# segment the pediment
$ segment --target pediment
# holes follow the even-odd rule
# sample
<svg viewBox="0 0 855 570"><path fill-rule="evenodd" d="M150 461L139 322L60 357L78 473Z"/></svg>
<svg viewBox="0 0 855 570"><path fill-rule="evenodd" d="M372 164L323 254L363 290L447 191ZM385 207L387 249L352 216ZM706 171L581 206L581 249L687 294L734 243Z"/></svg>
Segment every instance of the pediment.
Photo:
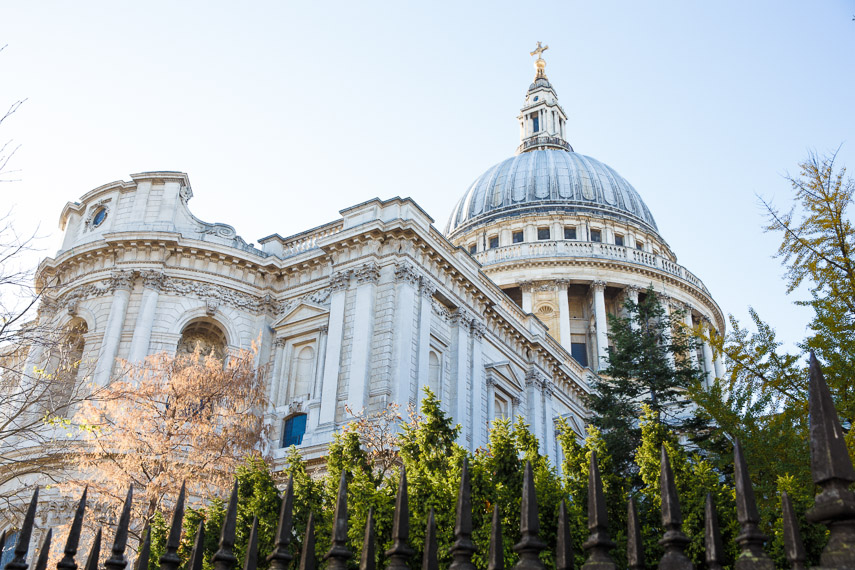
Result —
<svg viewBox="0 0 855 570"><path fill-rule="evenodd" d="M320 318L326 319L329 313L328 309L311 303L301 302L284 314L273 326L274 329L277 329Z"/></svg>
<svg viewBox="0 0 855 570"><path fill-rule="evenodd" d="M485 365L485 370L494 372L493 373L497 376L501 377L517 389L522 390L522 385L513 370L513 368L507 360L502 362L496 362Z"/></svg>

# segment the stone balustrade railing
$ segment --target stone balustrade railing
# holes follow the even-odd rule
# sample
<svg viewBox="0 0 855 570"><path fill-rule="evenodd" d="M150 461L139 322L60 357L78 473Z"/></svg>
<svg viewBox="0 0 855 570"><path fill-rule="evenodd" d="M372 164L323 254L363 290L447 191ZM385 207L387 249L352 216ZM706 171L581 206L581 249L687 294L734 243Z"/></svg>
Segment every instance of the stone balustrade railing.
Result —
<svg viewBox="0 0 855 570"><path fill-rule="evenodd" d="M708 294L708 290L701 280L684 267L663 257L629 247L597 242L569 241L543 241L519 243L486 250L475 254L475 259L485 266L508 261L549 257L593 258L614 260L642 265L658 269L688 282Z"/></svg>
<svg viewBox="0 0 855 570"><path fill-rule="evenodd" d="M317 245L317 241L340 232L343 228L343 221L333 223L324 225L284 239L282 243L283 252L281 257L285 258L293 256L315 248Z"/></svg>

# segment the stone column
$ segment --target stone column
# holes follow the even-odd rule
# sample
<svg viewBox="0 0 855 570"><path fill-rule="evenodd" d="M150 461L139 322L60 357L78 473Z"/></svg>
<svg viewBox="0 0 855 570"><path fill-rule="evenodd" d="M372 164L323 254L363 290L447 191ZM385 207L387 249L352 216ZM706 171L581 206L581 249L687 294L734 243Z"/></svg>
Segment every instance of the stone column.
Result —
<svg viewBox="0 0 855 570"><path fill-rule="evenodd" d="M637 286L631 285L624 288L624 299L632 301L637 306L639 302L639 289ZM640 328L639 324L635 319L631 323L631 327L634 331ZM628 314L622 307L623 316L628 316Z"/></svg>
<svg viewBox="0 0 855 570"><path fill-rule="evenodd" d="M329 328L328 325L322 325L319 329L317 366L311 396L312 399L317 399L321 391L322 383L323 379L325 359L323 355L326 354L327 341Z"/></svg>
<svg viewBox="0 0 855 570"><path fill-rule="evenodd" d="M559 314L559 329L560 343L569 353L571 350L570 313L569 309L568 292L569 282L566 280L559 280L555 281L558 298Z"/></svg>
<svg viewBox="0 0 855 570"><path fill-rule="evenodd" d="M343 334L345 301L346 293L351 277L351 271L337 273L332 276L330 282L331 294L330 298L329 331L326 350L324 357L324 370L322 384L320 408L318 419L318 425L334 422L338 396L338 380L341 357Z"/></svg>
<svg viewBox="0 0 855 570"><path fill-rule="evenodd" d="M664 311L663 320L663 336L666 344L671 344L671 320L670 316L671 312L671 297L664 294L657 294L658 299ZM666 355L670 366L673 370L675 366L674 356L669 350Z"/></svg>
<svg viewBox="0 0 855 570"><path fill-rule="evenodd" d="M531 427L533 434L538 438L540 454L544 454L543 414L542 405L543 396L542 391L542 381L540 375L537 371L532 369L527 372L525 379L528 423Z"/></svg>
<svg viewBox="0 0 855 570"><path fill-rule="evenodd" d="M725 374L724 358L723 354L718 354L714 361L715 374L717 378L723 378Z"/></svg>
<svg viewBox="0 0 855 570"><path fill-rule="evenodd" d="M428 385L430 372L429 367L430 336L432 312L432 298L435 292L436 288L426 277L422 277L420 281L419 290L419 304L418 353L418 388L416 398L417 409L424 395L424 388ZM442 394L436 394L438 398Z"/></svg>
<svg viewBox="0 0 855 570"><path fill-rule="evenodd" d="M553 381L546 379L543 382L544 412L544 419L543 428L545 453L554 463L558 460L555 451L555 440L553 399L555 388Z"/></svg>
<svg viewBox="0 0 855 570"><path fill-rule="evenodd" d="M490 424L496 418L495 401L495 381L490 373L488 373L485 382L487 393L487 420L486 424L488 429Z"/></svg>
<svg viewBox="0 0 855 570"><path fill-rule="evenodd" d="M163 284L164 276L161 272L148 271L143 274L143 287L141 303L134 330L129 353L129 362L140 362L147 356L156 312L156 307L160 290Z"/></svg>
<svg viewBox="0 0 855 570"><path fill-rule="evenodd" d="M282 369L284 365L284 349L286 342L283 338L275 339L273 351L274 353L274 359L270 377L270 381L269 398L271 406L275 409L283 403L282 393L283 373Z"/></svg>
<svg viewBox="0 0 855 570"><path fill-rule="evenodd" d="M472 380L469 375L469 329L472 319L465 309L459 308L452 316L452 365L450 383L452 390L451 397L454 403L449 407L453 411L452 415L454 422L461 424L460 442L466 448L466 437L471 435L471 422L466 420L467 412L466 400Z"/></svg>
<svg viewBox="0 0 855 570"><path fill-rule="evenodd" d="M105 386L109 381L118 352L121 340L122 330L128 307L130 295L134 280L133 274L128 271L119 271L112 274L111 283L111 289L113 293L113 299L105 328L101 346L93 376L94 383L98 386Z"/></svg>
<svg viewBox="0 0 855 570"><path fill-rule="evenodd" d="M272 325L276 316L279 312L279 308L271 295L266 294L259 303L258 309L259 313L256 323L256 328L258 332L257 340L258 344L256 358L256 365L261 366L270 363L273 339L273 332Z"/></svg>
<svg viewBox="0 0 855 570"><path fill-rule="evenodd" d="M692 307L687 303L684 308L685 312L684 319L685 324L688 329L688 334L691 335L694 327L692 315ZM690 349L690 356L693 366L698 366L698 361L697 354L695 349Z"/></svg>
<svg viewBox="0 0 855 570"><path fill-rule="evenodd" d="M705 338L703 341L702 348L704 364L704 369L706 376L706 384L708 388L713 383L715 376L713 361L713 352L710 344ZM703 331L706 337L710 334L710 324L708 320L704 318L703 325Z"/></svg>
<svg viewBox="0 0 855 570"><path fill-rule="evenodd" d="M471 385L472 389L471 402L471 423L473 431L470 451L473 451L479 447L486 444L486 433L484 427L484 421L482 395L482 379L483 375L482 350L483 338L486 328L482 323L473 320L470 325L470 332L472 339Z"/></svg>
<svg viewBox="0 0 855 570"><path fill-rule="evenodd" d="M399 411L403 413L410 402L412 396L411 392L413 344L415 328L414 324L416 311L417 289L419 277L412 265L407 262L397 263L395 270L395 276L397 287L397 303L395 309L395 326L393 340L393 353L392 400L400 406Z"/></svg>
<svg viewBox="0 0 855 570"><path fill-rule="evenodd" d="M597 361L595 369L598 371L607 367L608 363L608 328L604 294L606 283L602 281L594 281L591 286L593 292L596 328L597 352Z"/></svg>
<svg viewBox="0 0 855 570"><path fill-rule="evenodd" d="M521 400L520 396L513 396L511 403L511 418L512 423L515 421L517 416L520 415L521 411L522 400Z"/></svg>
<svg viewBox="0 0 855 570"><path fill-rule="evenodd" d="M528 313L532 313L533 303L533 292L534 284L531 282L520 282L519 286L522 292L522 308L524 312Z"/></svg>
<svg viewBox="0 0 855 570"><path fill-rule="evenodd" d="M371 353L375 313L374 312L376 292L376 286L380 276L379 268L373 263L365 263L355 273L357 284L354 312L352 344L349 377L347 385L348 395L348 406L353 413L357 413L367 406L368 383L371 360Z"/></svg>

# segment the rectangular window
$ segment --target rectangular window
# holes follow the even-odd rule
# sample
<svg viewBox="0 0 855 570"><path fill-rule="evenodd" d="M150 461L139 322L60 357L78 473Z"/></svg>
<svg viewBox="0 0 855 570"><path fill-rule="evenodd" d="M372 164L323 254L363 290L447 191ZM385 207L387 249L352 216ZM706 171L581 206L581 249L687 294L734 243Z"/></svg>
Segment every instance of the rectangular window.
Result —
<svg viewBox="0 0 855 570"><path fill-rule="evenodd" d="M515 243L522 243L524 240L524 232L522 231L516 231L512 233L512 242Z"/></svg>
<svg viewBox="0 0 855 570"><path fill-rule="evenodd" d="M636 243L636 249L639 250L643 250L644 246L644 243L640 241L637 240Z"/></svg>
<svg viewBox="0 0 855 570"><path fill-rule="evenodd" d="M307 417L304 413L303 414L295 415L285 421L284 426L282 442L282 447L288 447L292 445L301 445L304 434L306 430L306 421Z"/></svg>
<svg viewBox="0 0 855 570"><path fill-rule="evenodd" d="M550 238L550 228L546 227L547 228L538 228L537 231L537 239L540 240L549 240Z"/></svg>
<svg viewBox="0 0 855 570"><path fill-rule="evenodd" d="M624 237L621 235L615 235L615 245L622 246L624 246Z"/></svg>
<svg viewBox="0 0 855 570"><path fill-rule="evenodd" d="M601 230L591 229L590 233L592 242L602 242L602 239Z"/></svg>
<svg viewBox="0 0 855 570"><path fill-rule="evenodd" d="M586 343L571 343L571 355L580 365L584 366L588 366L587 350Z"/></svg>
<svg viewBox="0 0 855 570"><path fill-rule="evenodd" d="M489 238L489 247L490 249L499 247L499 240L498 236L493 236Z"/></svg>
<svg viewBox="0 0 855 570"><path fill-rule="evenodd" d="M476 244L471 244L468 249L470 255L474 255L476 253L477 249L477 248Z"/></svg>
<svg viewBox="0 0 855 570"><path fill-rule="evenodd" d="M539 132L540 128L539 127L539 117L535 116L533 119L533 132Z"/></svg>
<svg viewBox="0 0 855 570"><path fill-rule="evenodd" d="M564 239L567 240L573 240L577 239L576 234L576 228L574 227L565 227L564 230Z"/></svg>

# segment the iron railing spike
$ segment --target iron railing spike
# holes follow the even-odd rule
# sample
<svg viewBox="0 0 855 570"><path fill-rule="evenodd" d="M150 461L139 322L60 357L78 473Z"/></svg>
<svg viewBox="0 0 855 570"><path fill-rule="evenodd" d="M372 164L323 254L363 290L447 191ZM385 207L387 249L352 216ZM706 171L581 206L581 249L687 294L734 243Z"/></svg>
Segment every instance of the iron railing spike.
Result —
<svg viewBox="0 0 855 570"><path fill-rule="evenodd" d="M98 570L102 535L102 530L100 526L96 533L87 558L84 568L84 570Z"/></svg>
<svg viewBox="0 0 855 570"><path fill-rule="evenodd" d="M387 570L409 570L408 562L415 552L408 544L409 534L409 518L407 481L405 468L402 464L396 500L392 532L393 546L384 553L388 559Z"/></svg>
<svg viewBox="0 0 855 570"><path fill-rule="evenodd" d="M794 570L806 570L806 552L801 537L798 522L795 515L790 497L787 492L782 492L781 498L782 508L783 530L784 547L786 558L791 564Z"/></svg>
<svg viewBox="0 0 855 570"><path fill-rule="evenodd" d="M196 534L194 540L193 548L191 552L189 563L189 570L203 570L204 562L204 553L205 547L204 543L205 539L205 529L204 520L200 520L198 525Z"/></svg>
<svg viewBox="0 0 855 570"><path fill-rule="evenodd" d="M628 565L631 570L641 570L645 568L643 544L640 525L638 517L636 501L634 497L630 497L628 504L627 523L627 534L628 538L627 545L627 561Z"/></svg>
<svg viewBox="0 0 855 570"><path fill-rule="evenodd" d="M35 564L33 570L46 570L48 564L49 554L52 538L52 529L48 529L48 530L40 548L38 556Z"/></svg>
<svg viewBox="0 0 855 570"><path fill-rule="evenodd" d="M574 557L570 533L570 529L566 505L566 500L562 498L559 508L556 548L556 570L573 570L574 566Z"/></svg>
<svg viewBox="0 0 855 570"><path fill-rule="evenodd" d="M705 506L705 559L708 570L722 570L724 549L723 550L717 515L711 494L707 492Z"/></svg>
<svg viewBox="0 0 855 570"><path fill-rule="evenodd" d="M434 508L431 506L426 525L425 536L425 540L422 564L422 570L439 570L438 557L438 549L437 532L435 520Z"/></svg>
<svg viewBox="0 0 855 570"><path fill-rule="evenodd" d="M347 484L346 473L342 470L334 514L332 544L330 549L323 558L328 561L327 570L347 570L348 562L352 555L351 551L347 547L348 522L347 501Z"/></svg>
<svg viewBox="0 0 855 570"><path fill-rule="evenodd" d="M314 513L310 511L304 536L303 545L299 565L299 570L317 570L317 561L315 549Z"/></svg>
<svg viewBox="0 0 855 570"><path fill-rule="evenodd" d="M80 537L85 513L88 491L88 486L86 486L77 505L64 549L64 556L57 564L57 570L76 570L78 566L75 559L78 550Z"/></svg>
<svg viewBox="0 0 855 570"><path fill-rule="evenodd" d="M828 541L821 554L819 566L831 568L855 568L855 495L847 488L855 479L855 471L849 456L837 412L820 366L812 350L810 356L809 387L809 403L811 470L814 481L822 491L815 498L815 505L807 514L808 521L825 524L829 531Z"/></svg>
<svg viewBox="0 0 855 570"><path fill-rule="evenodd" d="M589 470L588 493L588 528L590 532L588 540L583 543L583 547L588 553L588 557L581 570L616 570L616 566L608 551L616 547L608 532L608 520L601 479L598 467L596 451L592 450Z"/></svg>
<svg viewBox="0 0 855 570"><path fill-rule="evenodd" d="M376 544L373 508L370 507L366 523L363 543L361 557L359 566L360 570L376 570Z"/></svg>
<svg viewBox="0 0 855 570"><path fill-rule="evenodd" d="M28 566L26 560L30 542L35 522L35 513L38 505L39 487L36 486L25 514L23 522L18 533L17 542L14 549L14 558L4 567L9 570L26 570Z"/></svg>
<svg viewBox="0 0 855 570"><path fill-rule="evenodd" d="M4 552L6 540L7 534L7 530L3 530L0 534L0 553Z"/></svg>
<svg viewBox="0 0 855 570"><path fill-rule="evenodd" d="M460 485L456 507L456 520L454 532L455 540L450 550L453 559L448 570L476 570L472 561L472 556L477 549L471 539L472 529L471 487L468 466L468 458L464 457L462 465Z"/></svg>
<svg viewBox="0 0 855 570"><path fill-rule="evenodd" d="M214 565L214 570L232 570L237 561L233 551L235 539L236 529L238 490L238 483L236 479L232 488L224 522L222 527L218 550L213 556L211 560Z"/></svg>
<svg viewBox="0 0 855 570"><path fill-rule="evenodd" d="M123 570L127 565L127 561L124 555L127 545L131 511L133 496L133 486L131 485L128 490L118 522L110 557L105 561L104 566L109 570Z"/></svg>
<svg viewBox="0 0 855 570"><path fill-rule="evenodd" d="M270 565L270 570L286 570L294 558L288 550L291 540L293 509L293 476L290 475L282 501L277 529L275 547L273 552L266 558Z"/></svg>
<svg viewBox="0 0 855 570"><path fill-rule="evenodd" d="M254 516L249 537L243 570L257 570L258 554L258 517Z"/></svg>
<svg viewBox="0 0 855 570"><path fill-rule="evenodd" d="M734 472L737 519L741 528L740 533L736 538L741 550L735 562L735 570L774 569L774 564L762 548L768 537L759 530L760 519L756 504L753 488L742 448L739 439L734 439Z"/></svg>
<svg viewBox="0 0 855 570"><path fill-rule="evenodd" d="M181 560L177 553L180 546L180 541L182 529L186 488L186 482L182 482L178 497L174 510L170 529L165 546L165 551L159 560L160 566L160 570L178 570Z"/></svg>
<svg viewBox="0 0 855 570"><path fill-rule="evenodd" d="M148 570L151 545L151 528L147 525L143 532L143 536L134 565L134 570Z"/></svg>
<svg viewBox="0 0 855 570"><path fill-rule="evenodd" d="M540 552L546 549L546 545L538 536L539 530L538 507L532 465L527 460L524 472L520 512L520 526L521 538L519 542L513 546L513 549L520 557L513 570L544 570L545 566L539 557Z"/></svg>
<svg viewBox="0 0 855 570"><path fill-rule="evenodd" d="M682 516L673 473L665 444L661 445L660 472L661 516L665 532L659 543L665 550L659 564L659 568L666 569L694 569L693 565L685 553L685 548L691 541L682 531Z"/></svg>

